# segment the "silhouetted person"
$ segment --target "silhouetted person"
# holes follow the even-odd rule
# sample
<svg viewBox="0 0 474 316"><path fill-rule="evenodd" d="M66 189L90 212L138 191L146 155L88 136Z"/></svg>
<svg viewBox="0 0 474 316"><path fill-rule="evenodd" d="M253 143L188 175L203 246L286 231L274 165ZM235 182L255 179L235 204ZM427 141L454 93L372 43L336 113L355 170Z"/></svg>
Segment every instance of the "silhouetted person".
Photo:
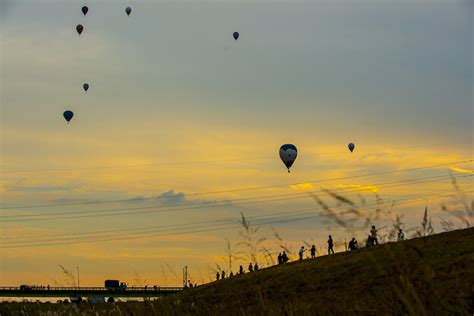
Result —
<svg viewBox="0 0 474 316"><path fill-rule="evenodd" d="M367 242L366 240L366 245L367 247L372 246L373 246L373 243L371 235L368 235Z"/></svg>
<svg viewBox="0 0 474 316"><path fill-rule="evenodd" d="M249 270L249 272L253 272L253 268L252 263L250 263L248 268Z"/></svg>
<svg viewBox="0 0 474 316"><path fill-rule="evenodd" d="M216 274L216 280L219 280L220 279L220 275L218 271Z"/></svg>
<svg viewBox="0 0 474 316"><path fill-rule="evenodd" d="M282 264L283 263L281 251L278 256L278 264Z"/></svg>
<svg viewBox="0 0 474 316"><path fill-rule="evenodd" d="M333 240L331 235L329 235L329 238L327 242L328 244L328 255L332 253L333 254L334 254L333 245L334 245Z"/></svg>
<svg viewBox="0 0 474 316"><path fill-rule="evenodd" d="M316 256L316 250L315 245L312 245L311 250L310 248L311 258L315 258Z"/></svg>
<svg viewBox="0 0 474 316"><path fill-rule="evenodd" d="M397 241L401 241L405 240L405 235L402 229L400 228L398 233L397 240Z"/></svg>
<svg viewBox="0 0 474 316"><path fill-rule="evenodd" d="M254 267L254 271L258 271L259 269L258 263L255 263Z"/></svg>
<svg viewBox="0 0 474 316"><path fill-rule="evenodd" d="M284 251L282 255L282 263L285 263L289 261L289 259L286 253L286 251Z"/></svg>
<svg viewBox="0 0 474 316"><path fill-rule="evenodd" d="M299 260L303 260L303 256L305 251L306 251L304 248L304 246L302 246L299 251Z"/></svg>
<svg viewBox="0 0 474 316"><path fill-rule="evenodd" d="M231 271L229 275L229 277L233 277L234 275L232 271Z"/></svg>
<svg viewBox="0 0 474 316"><path fill-rule="evenodd" d="M226 278L225 277L225 271L222 271L221 276L222 279Z"/></svg>
<svg viewBox="0 0 474 316"><path fill-rule="evenodd" d="M352 238L350 241L348 246L350 251L354 251L358 249L357 244L357 242L355 238Z"/></svg>
<svg viewBox="0 0 474 316"><path fill-rule="evenodd" d="M240 264L239 270L239 274L243 274L244 272L243 266L241 265Z"/></svg>
<svg viewBox="0 0 474 316"><path fill-rule="evenodd" d="M378 244L377 235L377 230L374 225L373 227L372 225L372 229L370 231L372 242L373 245L377 245Z"/></svg>
<svg viewBox="0 0 474 316"><path fill-rule="evenodd" d="M47 288L48 292L50 289L50 285L48 285Z"/></svg>

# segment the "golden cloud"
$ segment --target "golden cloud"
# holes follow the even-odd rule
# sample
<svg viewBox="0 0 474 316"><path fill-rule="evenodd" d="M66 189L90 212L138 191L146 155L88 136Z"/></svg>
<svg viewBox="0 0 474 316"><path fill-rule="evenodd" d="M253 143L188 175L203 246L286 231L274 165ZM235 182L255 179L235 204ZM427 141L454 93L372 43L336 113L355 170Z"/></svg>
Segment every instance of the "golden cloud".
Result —
<svg viewBox="0 0 474 316"><path fill-rule="evenodd" d="M334 186L339 189L352 189L356 191L366 191L373 192L375 193L379 191L379 189L377 186L373 185L368 185L352 184L350 185L338 184Z"/></svg>
<svg viewBox="0 0 474 316"><path fill-rule="evenodd" d="M297 184L288 186L293 189L300 190L312 190L313 188L313 184L311 183L301 183Z"/></svg>
<svg viewBox="0 0 474 316"><path fill-rule="evenodd" d="M457 167L450 166L449 169L453 171L461 173L474 174L474 170L470 170Z"/></svg>

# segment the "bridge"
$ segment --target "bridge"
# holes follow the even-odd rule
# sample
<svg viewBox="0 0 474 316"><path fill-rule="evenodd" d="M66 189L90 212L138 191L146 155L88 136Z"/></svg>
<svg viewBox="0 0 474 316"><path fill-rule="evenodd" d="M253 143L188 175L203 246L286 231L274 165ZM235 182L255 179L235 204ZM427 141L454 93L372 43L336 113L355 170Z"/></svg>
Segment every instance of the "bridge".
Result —
<svg viewBox="0 0 474 316"><path fill-rule="evenodd" d="M160 297L176 293L182 290L182 287L128 287L125 289L113 289L102 287L57 287L35 286L21 287L0 287L0 297L83 297L130 297L143 298Z"/></svg>

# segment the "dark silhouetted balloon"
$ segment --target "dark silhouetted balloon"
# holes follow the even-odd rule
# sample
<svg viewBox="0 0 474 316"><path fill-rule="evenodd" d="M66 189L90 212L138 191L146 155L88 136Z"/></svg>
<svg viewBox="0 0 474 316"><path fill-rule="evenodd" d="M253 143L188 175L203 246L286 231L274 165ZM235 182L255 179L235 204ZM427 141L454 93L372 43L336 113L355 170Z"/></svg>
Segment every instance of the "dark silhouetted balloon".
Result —
<svg viewBox="0 0 474 316"><path fill-rule="evenodd" d="M79 35L81 35L81 34L83 31L84 27L80 24L79 23L76 27L76 30Z"/></svg>
<svg viewBox="0 0 474 316"><path fill-rule="evenodd" d="M233 35L233 37L236 41L238 39L240 35L239 34L238 32L234 32Z"/></svg>
<svg viewBox="0 0 474 316"><path fill-rule="evenodd" d="M83 6L81 10L83 11L81 12L85 15L84 16L86 15L88 11L88 7L87 6Z"/></svg>
<svg viewBox="0 0 474 316"><path fill-rule="evenodd" d="M87 93L87 91L89 88L89 84L85 83L83 84L83 88Z"/></svg>
<svg viewBox="0 0 474 316"><path fill-rule="evenodd" d="M280 147L279 154L281 159L287 168L289 173L290 172L290 168L294 162L297 156L297 149L295 145L291 144L285 144Z"/></svg>
<svg viewBox="0 0 474 316"><path fill-rule="evenodd" d="M126 14L129 16L131 13L132 9L129 7L128 6L125 10Z"/></svg>
<svg viewBox="0 0 474 316"><path fill-rule="evenodd" d="M349 142L348 147L351 152L354 152L352 151L356 148L355 147L354 143L350 143Z"/></svg>
<svg viewBox="0 0 474 316"><path fill-rule="evenodd" d="M72 118L73 118L74 114L72 111L68 110L64 112L63 115L66 121L69 123Z"/></svg>

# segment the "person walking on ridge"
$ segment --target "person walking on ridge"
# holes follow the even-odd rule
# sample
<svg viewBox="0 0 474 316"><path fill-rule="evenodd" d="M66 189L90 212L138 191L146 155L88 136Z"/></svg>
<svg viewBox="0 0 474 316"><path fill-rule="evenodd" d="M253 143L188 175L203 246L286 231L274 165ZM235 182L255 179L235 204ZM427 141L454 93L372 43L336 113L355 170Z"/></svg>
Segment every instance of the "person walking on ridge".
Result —
<svg viewBox="0 0 474 316"><path fill-rule="evenodd" d="M316 256L316 250L315 245L312 245L311 250L310 248L311 258L315 258Z"/></svg>
<svg viewBox="0 0 474 316"><path fill-rule="evenodd" d="M405 240L405 235L402 229L400 228L398 233L397 240L397 241L401 241Z"/></svg>
<svg viewBox="0 0 474 316"><path fill-rule="evenodd" d="M350 251L354 251L358 249L357 244L357 240L353 237L349 243L348 247Z"/></svg>
<svg viewBox="0 0 474 316"><path fill-rule="evenodd" d="M328 244L328 255L331 254L331 251L333 255L334 254L333 245L334 245L333 240L331 235L329 235L329 238L327 242Z"/></svg>
<svg viewBox="0 0 474 316"><path fill-rule="evenodd" d="M299 260L303 260L303 256L305 251L307 250L303 248L305 247L303 246L302 246L299 251Z"/></svg>
<svg viewBox="0 0 474 316"><path fill-rule="evenodd" d="M377 234L377 230L373 224L371 231L370 229L370 231L372 243L372 245L377 245L378 243Z"/></svg>

